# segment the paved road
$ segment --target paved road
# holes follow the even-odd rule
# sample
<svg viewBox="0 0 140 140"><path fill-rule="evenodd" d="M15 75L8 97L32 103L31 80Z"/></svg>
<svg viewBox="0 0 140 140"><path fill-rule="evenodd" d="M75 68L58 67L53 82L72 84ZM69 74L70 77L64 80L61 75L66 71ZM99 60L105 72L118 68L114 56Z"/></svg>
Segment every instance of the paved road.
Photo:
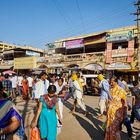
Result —
<svg viewBox="0 0 140 140"><path fill-rule="evenodd" d="M71 108L72 108L72 104L73 100L70 99L69 101L65 103L64 111L63 126L62 131L59 135L57 139L58 140L94 140L98 139L103 140L103 134L104 134L101 126L105 120L105 116L103 119L104 120L98 120L96 116L97 116L99 111L98 108L98 103L99 97L93 96L85 96L85 102L87 106L87 108L90 113L91 114L87 116L89 117L84 117L86 116L82 115L81 110L77 108L77 112L78 111L73 117L73 115L69 113ZM36 103L33 101L23 101L18 98L17 97L16 103L18 109L21 113L24 119L24 121L26 132L27 139L29 140L30 128L30 124L32 119L34 115L34 111L36 106ZM123 127L122 138L122 140L130 140L127 135L126 133L126 129L127 128ZM135 130L139 130L140 132L140 123L136 122L135 121L134 128L135 126ZM140 140L140 136L139 137L138 135L137 140ZM131 138L134 139L136 139L136 137Z"/></svg>

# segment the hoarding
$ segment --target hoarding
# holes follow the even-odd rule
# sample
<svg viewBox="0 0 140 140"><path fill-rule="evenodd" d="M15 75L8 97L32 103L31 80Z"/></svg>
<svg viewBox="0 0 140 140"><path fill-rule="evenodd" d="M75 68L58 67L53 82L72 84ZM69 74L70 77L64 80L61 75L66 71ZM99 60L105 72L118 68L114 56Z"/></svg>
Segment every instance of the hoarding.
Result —
<svg viewBox="0 0 140 140"><path fill-rule="evenodd" d="M31 56L40 56L40 53L32 51L26 51L26 55Z"/></svg>
<svg viewBox="0 0 140 140"><path fill-rule="evenodd" d="M67 49L79 48L84 47L83 40L84 39L75 39L77 40L72 40L64 42L64 47Z"/></svg>
<svg viewBox="0 0 140 140"><path fill-rule="evenodd" d="M32 69L37 67L36 61L37 63L37 58L35 57L22 57L20 58L14 58L14 69Z"/></svg>
<svg viewBox="0 0 140 140"><path fill-rule="evenodd" d="M129 64L125 63L114 63L110 64L107 68L107 70L123 70L121 69L126 70L130 70L131 68L131 66Z"/></svg>
<svg viewBox="0 0 140 140"><path fill-rule="evenodd" d="M124 48L125 49L118 49L112 50L112 57L125 57L129 54L127 54L128 50Z"/></svg>
<svg viewBox="0 0 140 140"><path fill-rule="evenodd" d="M127 41L132 39L133 37L134 39L134 31L132 30L128 30L130 31L123 31L112 33L110 33L106 35L106 39L108 42L119 41Z"/></svg>

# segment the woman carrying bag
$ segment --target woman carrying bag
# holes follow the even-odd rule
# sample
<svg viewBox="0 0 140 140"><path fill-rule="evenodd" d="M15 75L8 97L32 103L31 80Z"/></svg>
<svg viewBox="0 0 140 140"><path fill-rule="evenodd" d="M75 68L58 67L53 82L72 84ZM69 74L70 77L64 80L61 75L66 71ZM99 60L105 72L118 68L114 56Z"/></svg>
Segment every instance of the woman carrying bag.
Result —
<svg viewBox="0 0 140 140"><path fill-rule="evenodd" d="M57 103L57 96L55 95L56 89L55 85L50 85L48 89L48 94L46 94L42 96L41 96L40 100L39 107L36 114L34 119L31 125L32 128L35 128L37 125L38 123L40 131L40 136L42 140L56 140L57 132L57 120L56 113L58 116L59 122L62 123L61 120L60 114Z"/></svg>

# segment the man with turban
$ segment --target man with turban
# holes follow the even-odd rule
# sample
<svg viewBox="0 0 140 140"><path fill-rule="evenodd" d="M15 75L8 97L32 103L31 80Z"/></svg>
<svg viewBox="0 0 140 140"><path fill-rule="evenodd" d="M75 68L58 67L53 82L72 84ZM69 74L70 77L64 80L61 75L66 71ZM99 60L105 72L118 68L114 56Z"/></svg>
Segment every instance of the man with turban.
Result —
<svg viewBox="0 0 140 140"><path fill-rule="evenodd" d="M72 112L73 114L75 111L76 105L78 104L84 112L85 116L87 113L86 108L83 98L83 89L82 84L79 80L76 74L74 74L76 73L72 74L72 78L74 91L73 93L74 101L74 106Z"/></svg>

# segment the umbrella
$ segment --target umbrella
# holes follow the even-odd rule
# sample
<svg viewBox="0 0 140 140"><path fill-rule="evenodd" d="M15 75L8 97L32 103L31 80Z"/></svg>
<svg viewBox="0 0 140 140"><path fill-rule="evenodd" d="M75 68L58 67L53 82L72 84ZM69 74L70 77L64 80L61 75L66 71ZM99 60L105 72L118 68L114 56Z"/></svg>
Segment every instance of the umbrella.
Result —
<svg viewBox="0 0 140 140"><path fill-rule="evenodd" d="M7 74L11 74L9 75L14 74L15 74L17 73L11 70L6 70L8 71L4 71L3 73L4 75Z"/></svg>

